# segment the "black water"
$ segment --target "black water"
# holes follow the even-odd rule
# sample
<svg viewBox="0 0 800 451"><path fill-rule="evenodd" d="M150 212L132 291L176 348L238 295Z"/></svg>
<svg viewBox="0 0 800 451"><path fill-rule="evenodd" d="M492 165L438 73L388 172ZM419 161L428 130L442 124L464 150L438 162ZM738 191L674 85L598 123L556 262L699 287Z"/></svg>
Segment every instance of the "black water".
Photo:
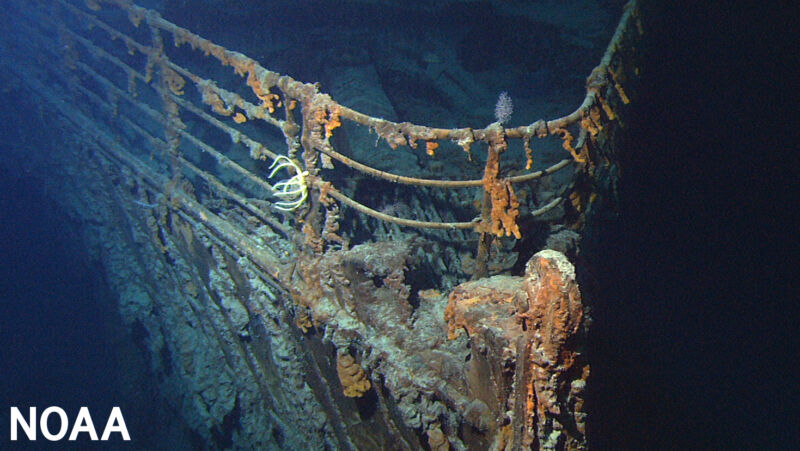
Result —
<svg viewBox="0 0 800 451"><path fill-rule="evenodd" d="M609 227L600 251L607 259L599 271L604 299L598 300L592 334L592 437L596 449L798 449L800 423L797 332L798 310L796 239L799 223L791 218L797 202L796 141L789 136L796 125L797 103L790 106L785 97L792 89L789 10L777 7L747 10L712 1L701 6L651 6L651 30L645 50L649 55L642 68L645 86L629 129L628 144L624 146L621 220Z"/></svg>
<svg viewBox="0 0 800 451"><path fill-rule="evenodd" d="M114 326L121 327L114 313L114 301L103 288L103 270L92 264L74 232L74 225L65 223L64 215L53 201L44 196L41 180L0 171L0 303L0 401L2 405L3 441L2 448L7 450L10 406L18 406L27 418L29 406L37 406L40 414L46 406L60 406L73 421L82 405L90 408L95 426L101 433L113 405L129 405L128 399L120 399L120 378L114 334L109 333ZM29 449L40 449L47 444L39 432L38 445ZM51 422L53 432L58 430L59 422ZM87 443L80 440L79 448L86 449Z"/></svg>
<svg viewBox="0 0 800 451"><path fill-rule="evenodd" d="M28 449L163 449L155 430L168 430L167 424L175 424L178 432L183 424L164 414L164 406L150 377L145 353L134 345L131 334L119 317L116 297L106 283L106 269L84 249L82 234L86 226L74 221L55 199L61 194L59 187L47 183L47 173L26 169L26 158L38 159L35 154L56 147L53 133L41 133L49 126L31 118L35 113L23 91L4 89L0 97L3 108L0 112L0 276L0 438L1 450ZM92 442L87 432L79 434L77 441L48 442L37 426L37 440L31 443L23 435L18 442L10 442L10 410L17 406L27 421L30 407L37 407L37 417L50 405L63 409L68 419L67 438L82 406L87 407L99 438L102 434L113 406L120 407L128 431L135 442L122 442L120 433L111 434L109 442ZM49 420L50 432L57 433L61 424L56 414Z"/></svg>

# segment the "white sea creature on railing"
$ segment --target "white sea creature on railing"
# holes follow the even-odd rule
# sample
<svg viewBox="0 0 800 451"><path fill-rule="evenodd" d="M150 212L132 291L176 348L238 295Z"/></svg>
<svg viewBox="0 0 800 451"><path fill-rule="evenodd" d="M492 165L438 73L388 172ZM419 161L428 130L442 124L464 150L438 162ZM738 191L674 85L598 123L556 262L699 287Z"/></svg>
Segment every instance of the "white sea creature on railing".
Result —
<svg viewBox="0 0 800 451"><path fill-rule="evenodd" d="M282 155L276 158L270 168L272 170L269 176L271 179L280 169L289 168L294 171L295 175L288 179L279 182L273 185L274 195L282 200L275 203L275 208L285 211L293 211L300 207L306 200L308 196L308 190L306 178L309 174L308 171L303 170L291 159Z"/></svg>

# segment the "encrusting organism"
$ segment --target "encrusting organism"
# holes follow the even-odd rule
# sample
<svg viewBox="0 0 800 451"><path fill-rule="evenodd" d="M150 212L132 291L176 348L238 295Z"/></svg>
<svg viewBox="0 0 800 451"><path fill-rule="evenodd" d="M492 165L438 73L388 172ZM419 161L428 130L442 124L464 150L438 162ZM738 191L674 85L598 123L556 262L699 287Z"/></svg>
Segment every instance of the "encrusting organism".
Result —
<svg viewBox="0 0 800 451"><path fill-rule="evenodd" d="M274 204L275 208L285 211L294 211L304 203L308 196L308 188L306 182L306 178L309 173L303 170L293 161L289 158L281 155L277 157L270 167L272 170L269 176L271 178L281 169L290 167L296 174L287 180L280 181L273 186L275 196L283 200Z"/></svg>

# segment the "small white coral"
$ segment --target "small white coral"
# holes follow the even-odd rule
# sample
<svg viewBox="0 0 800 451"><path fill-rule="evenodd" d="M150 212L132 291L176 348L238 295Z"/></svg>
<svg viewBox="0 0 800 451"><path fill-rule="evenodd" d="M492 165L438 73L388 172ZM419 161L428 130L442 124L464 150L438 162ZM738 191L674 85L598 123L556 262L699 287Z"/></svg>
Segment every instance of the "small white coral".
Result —
<svg viewBox="0 0 800 451"><path fill-rule="evenodd" d="M495 107L495 117L498 123L502 124L508 121L513 112L513 104L512 100L506 91L500 93L497 103Z"/></svg>

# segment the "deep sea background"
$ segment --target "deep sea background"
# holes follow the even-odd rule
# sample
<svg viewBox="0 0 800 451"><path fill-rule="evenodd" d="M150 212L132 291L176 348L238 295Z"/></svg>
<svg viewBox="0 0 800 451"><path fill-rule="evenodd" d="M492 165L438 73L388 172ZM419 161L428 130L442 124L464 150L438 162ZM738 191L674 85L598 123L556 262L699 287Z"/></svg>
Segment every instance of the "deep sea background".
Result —
<svg viewBox="0 0 800 451"><path fill-rule="evenodd" d="M714 2L665 6L645 1L653 10L653 29L647 50L644 94L634 115L624 168L621 219L606 235L604 293L608 305L596 307L592 356L595 397L593 443L601 449L796 449L800 443L800 416L797 368L798 344L798 312L796 238L799 226L792 211L797 202L796 126L797 104L786 97L796 84L790 81L797 54L789 50L791 29L796 25L786 2L763 8Z"/></svg>
<svg viewBox="0 0 800 451"><path fill-rule="evenodd" d="M3 408L3 450L8 447L9 406L19 406L27 418L27 406L38 406L39 410L51 405L62 407L73 419L81 406L88 406L96 426L100 432L113 405L122 404L123 414L129 402L119 399L119 368L116 350L118 343L110 329L121 324L114 316L113 298L103 289L102 270L92 266L83 250L77 246L72 224L65 225L56 205L46 198L36 177L27 176L19 177L0 170L0 260L0 372L2 379L0 398ZM35 449L47 445L40 433L38 445L29 447Z"/></svg>
<svg viewBox="0 0 800 451"><path fill-rule="evenodd" d="M625 151L619 220L603 224L603 242L598 245L599 300L594 306L589 355L593 370L590 382L590 435L593 449L800 449L800 379L797 372L798 287L796 250L792 247L800 228L792 217L799 198L790 191L797 183L797 141L786 135L797 127L797 84L788 83L797 54L788 48L797 38L788 1L761 8L730 7L718 1L690 7L663 6L645 2L654 20L645 53L643 97L638 101ZM101 270L76 243L76 224L66 223L56 204L43 191L39 174L12 173L3 160L9 146L22 146L37 130L26 130L25 112L15 93L3 92L1 101L7 106L0 117L0 375L0 449L6 449L9 406L59 405L74 415L79 405L89 405L99 430L111 405L122 405L132 436L147 437L147 407L159 403L145 385L138 396L120 399L120 393L132 393L120 355L132 355ZM40 442L34 449L64 447Z"/></svg>

